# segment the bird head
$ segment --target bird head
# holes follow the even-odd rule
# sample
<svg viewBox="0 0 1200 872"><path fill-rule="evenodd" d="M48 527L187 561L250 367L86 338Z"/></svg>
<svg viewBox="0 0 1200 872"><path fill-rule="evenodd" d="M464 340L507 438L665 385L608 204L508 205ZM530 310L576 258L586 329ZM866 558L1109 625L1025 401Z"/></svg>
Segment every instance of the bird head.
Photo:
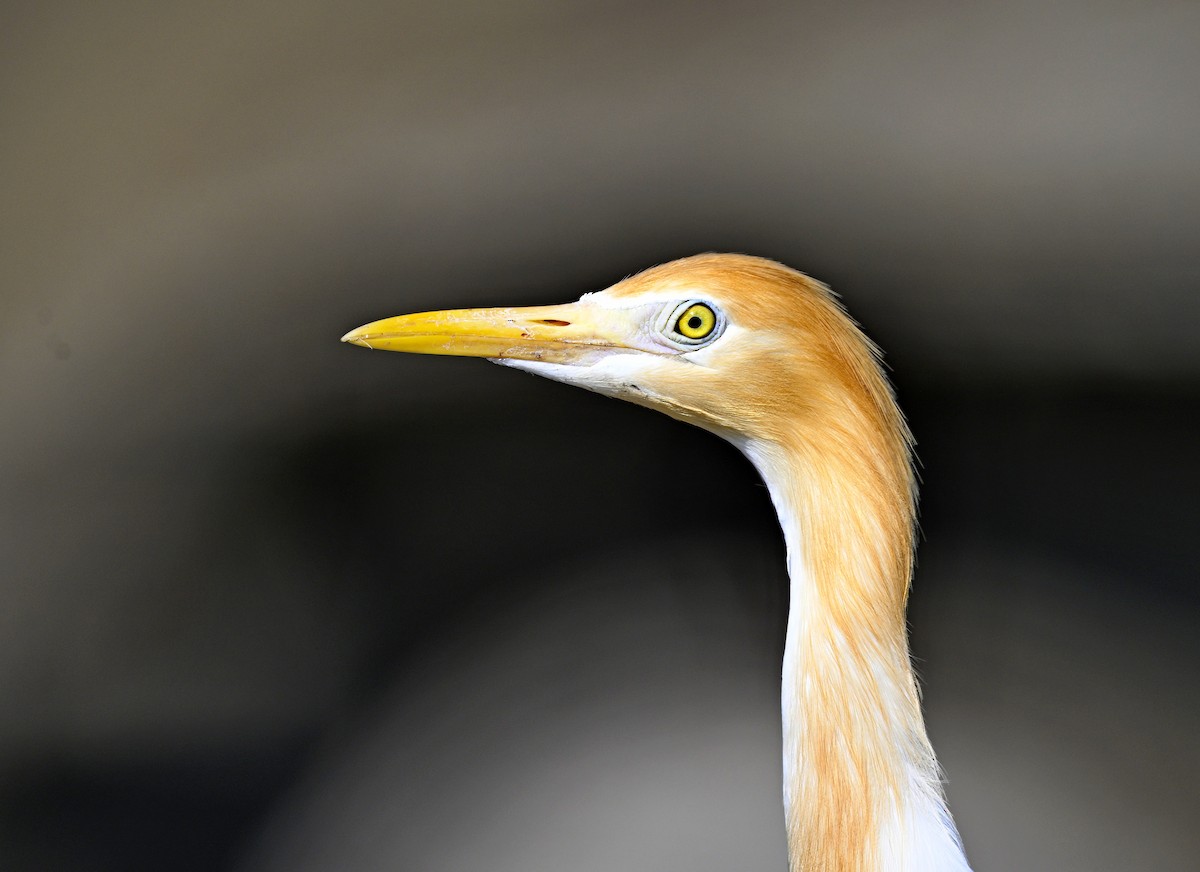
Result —
<svg viewBox="0 0 1200 872"><path fill-rule="evenodd" d="M774 261L742 255L704 254L660 265L572 303L549 306L455 310L403 315L369 323L345 335L342 340L373 349L479 357L651 408L715 432L735 442L778 442L819 418L828 427L828 407L877 407L872 394L890 394L879 372L873 350L824 285Z"/></svg>
<svg viewBox="0 0 1200 872"><path fill-rule="evenodd" d="M764 476L787 537L795 621L790 620L783 688L789 833L793 868L867 868L879 822L893 810L916 765L933 771L908 660L904 612L911 571L915 493L908 432L881 367L878 352L824 285L774 261L740 255L706 254L665 263L566 305L442 311L386 318L353 330L342 339L368 348L478 357L642 405L715 432L741 447ZM911 748L911 759L897 755L896 748ZM897 710L901 726L893 729L891 717Z"/></svg>

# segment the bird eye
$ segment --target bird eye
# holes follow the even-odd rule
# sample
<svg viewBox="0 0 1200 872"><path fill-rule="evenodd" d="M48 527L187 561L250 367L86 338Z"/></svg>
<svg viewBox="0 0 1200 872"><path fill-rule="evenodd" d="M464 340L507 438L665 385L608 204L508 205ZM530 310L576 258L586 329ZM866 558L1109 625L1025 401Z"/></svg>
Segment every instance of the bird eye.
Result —
<svg viewBox="0 0 1200 872"><path fill-rule="evenodd" d="M676 321L674 328L677 333L689 340L700 340L709 336L714 330L717 324L717 317L713 309L702 303L692 303L685 308Z"/></svg>

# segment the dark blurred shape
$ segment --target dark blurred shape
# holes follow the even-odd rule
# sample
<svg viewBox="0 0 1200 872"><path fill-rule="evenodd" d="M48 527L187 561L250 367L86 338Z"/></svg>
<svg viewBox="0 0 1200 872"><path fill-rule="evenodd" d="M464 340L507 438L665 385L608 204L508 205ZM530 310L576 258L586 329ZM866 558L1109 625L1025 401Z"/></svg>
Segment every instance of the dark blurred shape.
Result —
<svg viewBox="0 0 1200 872"><path fill-rule="evenodd" d="M933 737L950 779L951 802L976 868L1190 870L1200 854L1195 533L1200 527L1200 301L1200 161L1200 7L1190 3L799 4L359 4L251 2L220 9L134 0L105 5L8 3L0 18L0 552L5 570L0 592L0 860L6 870L462 868L483 852L495 869L577 868L780 868L775 686L784 588L783 551L766 496L747 464L717 440L647 413L473 362L352 353L336 341L347 328L396 312L456 305L566 301L653 263L711 248L774 256L831 283L887 352L924 461L923 542L911 616ZM683 501L670 487L678 463L709 467L721 498Z"/></svg>

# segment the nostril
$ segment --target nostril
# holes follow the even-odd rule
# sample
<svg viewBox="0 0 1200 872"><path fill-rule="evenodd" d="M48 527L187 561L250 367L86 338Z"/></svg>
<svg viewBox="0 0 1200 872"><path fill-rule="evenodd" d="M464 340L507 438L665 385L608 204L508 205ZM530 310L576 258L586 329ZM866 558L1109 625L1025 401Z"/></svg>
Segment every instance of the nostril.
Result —
<svg viewBox="0 0 1200 872"><path fill-rule="evenodd" d="M533 323L537 323L550 326L564 327L569 326L571 322L563 320L553 319L538 319Z"/></svg>

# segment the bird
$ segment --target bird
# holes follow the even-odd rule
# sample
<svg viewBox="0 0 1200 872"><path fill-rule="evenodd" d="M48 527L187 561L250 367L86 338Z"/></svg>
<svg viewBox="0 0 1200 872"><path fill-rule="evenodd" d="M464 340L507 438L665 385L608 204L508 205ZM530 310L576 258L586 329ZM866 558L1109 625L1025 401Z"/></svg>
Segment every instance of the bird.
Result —
<svg viewBox="0 0 1200 872"><path fill-rule="evenodd" d="M926 732L908 641L906 607L914 566L917 492L912 437L883 367L882 355L826 285L777 261L744 254L706 253L659 264L565 305L447 310L390 317L363 325L341 339L369 349L476 357L663 412L727 439L749 459L767 486L786 544L790 593L781 676L782 790L790 872L971 872L945 799L942 774Z"/></svg>

